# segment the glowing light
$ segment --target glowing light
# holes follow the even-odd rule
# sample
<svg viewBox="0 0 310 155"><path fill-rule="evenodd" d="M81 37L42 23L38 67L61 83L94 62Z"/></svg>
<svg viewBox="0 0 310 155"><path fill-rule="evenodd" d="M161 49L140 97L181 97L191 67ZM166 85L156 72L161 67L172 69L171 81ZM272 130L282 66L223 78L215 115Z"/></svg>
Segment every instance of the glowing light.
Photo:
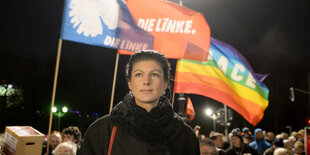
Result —
<svg viewBox="0 0 310 155"><path fill-rule="evenodd" d="M205 110L205 114L208 116L211 116L213 112L212 111L212 110L208 108L208 109Z"/></svg>
<svg viewBox="0 0 310 155"><path fill-rule="evenodd" d="M56 107L52 107L52 111L53 113L57 112L57 108Z"/></svg>
<svg viewBox="0 0 310 155"><path fill-rule="evenodd" d="M67 107L63 107L62 110L64 113L68 112L68 108Z"/></svg>

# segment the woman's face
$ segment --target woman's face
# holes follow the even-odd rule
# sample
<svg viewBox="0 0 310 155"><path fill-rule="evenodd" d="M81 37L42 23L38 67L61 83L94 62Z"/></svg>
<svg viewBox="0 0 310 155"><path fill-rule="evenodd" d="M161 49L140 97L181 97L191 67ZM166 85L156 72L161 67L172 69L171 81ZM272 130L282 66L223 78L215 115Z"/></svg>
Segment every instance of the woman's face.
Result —
<svg viewBox="0 0 310 155"><path fill-rule="evenodd" d="M234 136L232 136L231 141L232 139L232 144L234 148L240 148L241 146L241 141L238 137Z"/></svg>
<svg viewBox="0 0 310 155"><path fill-rule="evenodd" d="M167 88L168 83L164 79L164 75L163 70L160 64L157 62L153 60L143 60L137 62L133 65L131 77L129 83L128 81L128 85L131 90L133 95L134 95L136 102L137 105L146 104L153 104L157 105L159 101L159 97L163 95L163 91Z"/></svg>

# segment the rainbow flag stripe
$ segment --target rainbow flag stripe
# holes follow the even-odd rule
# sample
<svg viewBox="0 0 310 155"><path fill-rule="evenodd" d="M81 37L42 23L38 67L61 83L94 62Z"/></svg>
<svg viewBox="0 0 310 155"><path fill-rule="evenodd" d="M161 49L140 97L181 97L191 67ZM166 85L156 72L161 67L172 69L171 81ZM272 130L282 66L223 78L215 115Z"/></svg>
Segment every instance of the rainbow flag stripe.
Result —
<svg viewBox="0 0 310 155"><path fill-rule="evenodd" d="M262 81L268 75L262 75L254 73L252 68L244 57L236 50L233 47L211 37L211 43L209 53L208 61L204 62L182 59L178 61L176 70L174 90L175 93L179 93L196 94L209 97L222 103L225 104L239 113L250 123L255 126L263 117L265 108L266 109L268 105L269 90Z"/></svg>

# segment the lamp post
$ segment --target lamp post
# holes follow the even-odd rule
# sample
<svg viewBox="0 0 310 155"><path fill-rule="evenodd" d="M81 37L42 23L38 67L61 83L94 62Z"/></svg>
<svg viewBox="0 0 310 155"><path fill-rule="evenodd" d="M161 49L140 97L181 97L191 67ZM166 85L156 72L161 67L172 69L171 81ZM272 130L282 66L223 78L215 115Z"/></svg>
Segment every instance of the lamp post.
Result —
<svg viewBox="0 0 310 155"><path fill-rule="evenodd" d="M57 110L59 109L55 106L52 108L52 112L58 117L58 129L60 132L60 127L61 117L65 115L64 114L68 112L68 108L65 106L63 106L61 110Z"/></svg>
<svg viewBox="0 0 310 155"><path fill-rule="evenodd" d="M205 110L205 114L209 117L212 118L213 122L213 130L216 131L216 115L217 114L213 113L212 109L209 108Z"/></svg>

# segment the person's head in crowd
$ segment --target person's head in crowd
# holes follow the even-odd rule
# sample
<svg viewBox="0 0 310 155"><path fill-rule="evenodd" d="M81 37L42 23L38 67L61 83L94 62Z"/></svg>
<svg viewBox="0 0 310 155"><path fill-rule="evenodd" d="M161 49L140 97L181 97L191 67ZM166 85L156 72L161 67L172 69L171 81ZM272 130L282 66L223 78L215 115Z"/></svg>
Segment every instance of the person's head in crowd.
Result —
<svg viewBox="0 0 310 155"><path fill-rule="evenodd" d="M77 146L74 142L70 141L65 141L67 142L63 142L61 143L54 149L53 154L54 155L76 155L77 153Z"/></svg>
<svg viewBox="0 0 310 155"><path fill-rule="evenodd" d="M274 155L287 155L288 152L287 149L283 148L277 148L276 150L275 148Z"/></svg>
<svg viewBox="0 0 310 155"><path fill-rule="evenodd" d="M288 139L288 134L285 132L281 132L282 138L283 140Z"/></svg>
<svg viewBox="0 0 310 155"><path fill-rule="evenodd" d="M285 148L289 150L292 150L293 148L293 144L287 139L285 140L283 140L284 145L284 149Z"/></svg>
<svg viewBox="0 0 310 155"><path fill-rule="evenodd" d="M264 138L266 136L267 132L268 131L264 130L262 132Z"/></svg>
<svg viewBox="0 0 310 155"><path fill-rule="evenodd" d="M269 132L266 133L266 135L265 140L269 142L270 143L272 143L273 142L275 138L275 134L274 133L269 131Z"/></svg>
<svg viewBox="0 0 310 155"><path fill-rule="evenodd" d="M282 138L278 138L280 139L275 139L273 143L274 147L275 145L277 149L279 147L284 147L284 143Z"/></svg>
<svg viewBox="0 0 310 155"><path fill-rule="evenodd" d="M302 142L298 141L294 144L294 145L296 152L296 154L302 154L304 151L304 144Z"/></svg>
<svg viewBox="0 0 310 155"><path fill-rule="evenodd" d="M292 131L290 136L292 136L296 137L297 136L297 132L296 131Z"/></svg>
<svg viewBox="0 0 310 155"><path fill-rule="evenodd" d="M237 129L233 129L231 133L232 133L231 142L231 147L236 148L241 148L243 144L243 138L241 134L241 132L239 128L235 128Z"/></svg>
<svg viewBox="0 0 310 155"><path fill-rule="evenodd" d="M258 128L257 129L256 128L254 132L255 136L255 139L261 141L259 140L263 140L264 136L263 135L262 129Z"/></svg>
<svg viewBox="0 0 310 155"><path fill-rule="evenodd" d="M298 140L303 142L304 136L304 130L302 129L298 131L297 136Z"/></svg>
<svg viewBox="0 0 310 155"><path fill-rule="evenodd" d="M200 134L200 128L202 128L198 125L196 125L193 130L194 130L195 133L198 138Z"/></svg>
<svg viewBox="0 0 310 155"><path fill-rule="evenodd" d="M296 140L295 136L291 136L288 138L288 142L289 140L291 144L294 145L296 141Z"/></svg>
<svg viewBox="0 0 310 155"><path fill-rule="evenodd" d="M198 137L198 139L205 139L207 137L203 134L200 134Z"/></svg>
<svg viewBox="0 0 310 155"><path fill-rule="evenodd" d="M58 131L52 131L51 134L51 136L49 136L50 145L52 150L54 150L57 146L58 145L62 142L62 137L60 132Z"/></svg>
<svg viewBox="0 0 310 155"><path fill-rule="evenodd" d="M246 134L251 135L252 135L252 134L249 128L248 127L244 127L242 130L242 134L241 132L242 136L248 135Z"/></svg>
<svg viewBox="0 0 310 155"><path fill-rule="evenodd" d="M243 139L245 144L248 144L252 142L253 140L253 136L249 134L245 134L244 136L243 134Z"/></svg>
<svg viewBox="0 0 310 155"><path fill-rule="evenodd" d="M136 104L144 109L149 112L158 105L160 98L165 94L165 90L168 88L171 79L170 72L171 69L168 61L164 55L156 51L148 50L137 52L133 55L132 55L127 65L126 64L125 74L130 92L134 97Z"/></svg>
<svg viewBox="0 0 310 155"><path fill-rule="evenodd" d="M210 139L211 137L215 132L216 131L214 131L210 131L209 136Z"/></svg>
<svg viewBox="0 0 310 155"><path fill-rule="evenodd" d="M69 141L73 141L71 142L77 143L79 142L82 136L80 131L78 127L74 126L70 126L67 128L63 129L62 134L63 140L64 142Z"/></svg>
<svg viewBox="0 0 310 155"><path fill-rule="evenodd" d="M211 137L211 141L212 139L218 149L222 149L223 145L223 134L216 132L215 132L211 135L210 139Z"/></svg>
<svg viewBox="0 0 310 155"><path fill-rule="evenodd" d="M202 155L216 155L218 154L216 150L216 147L214 143L211 139L207 138L203 138L205 139L199 139L200 153Z"/></svg>
<svg viewBox="0 0 310 155"><path fill-rule="evenodd" d="M282 135L280 134L278 134L274 137L277 139L283 138L282 137Z"/></svg>

